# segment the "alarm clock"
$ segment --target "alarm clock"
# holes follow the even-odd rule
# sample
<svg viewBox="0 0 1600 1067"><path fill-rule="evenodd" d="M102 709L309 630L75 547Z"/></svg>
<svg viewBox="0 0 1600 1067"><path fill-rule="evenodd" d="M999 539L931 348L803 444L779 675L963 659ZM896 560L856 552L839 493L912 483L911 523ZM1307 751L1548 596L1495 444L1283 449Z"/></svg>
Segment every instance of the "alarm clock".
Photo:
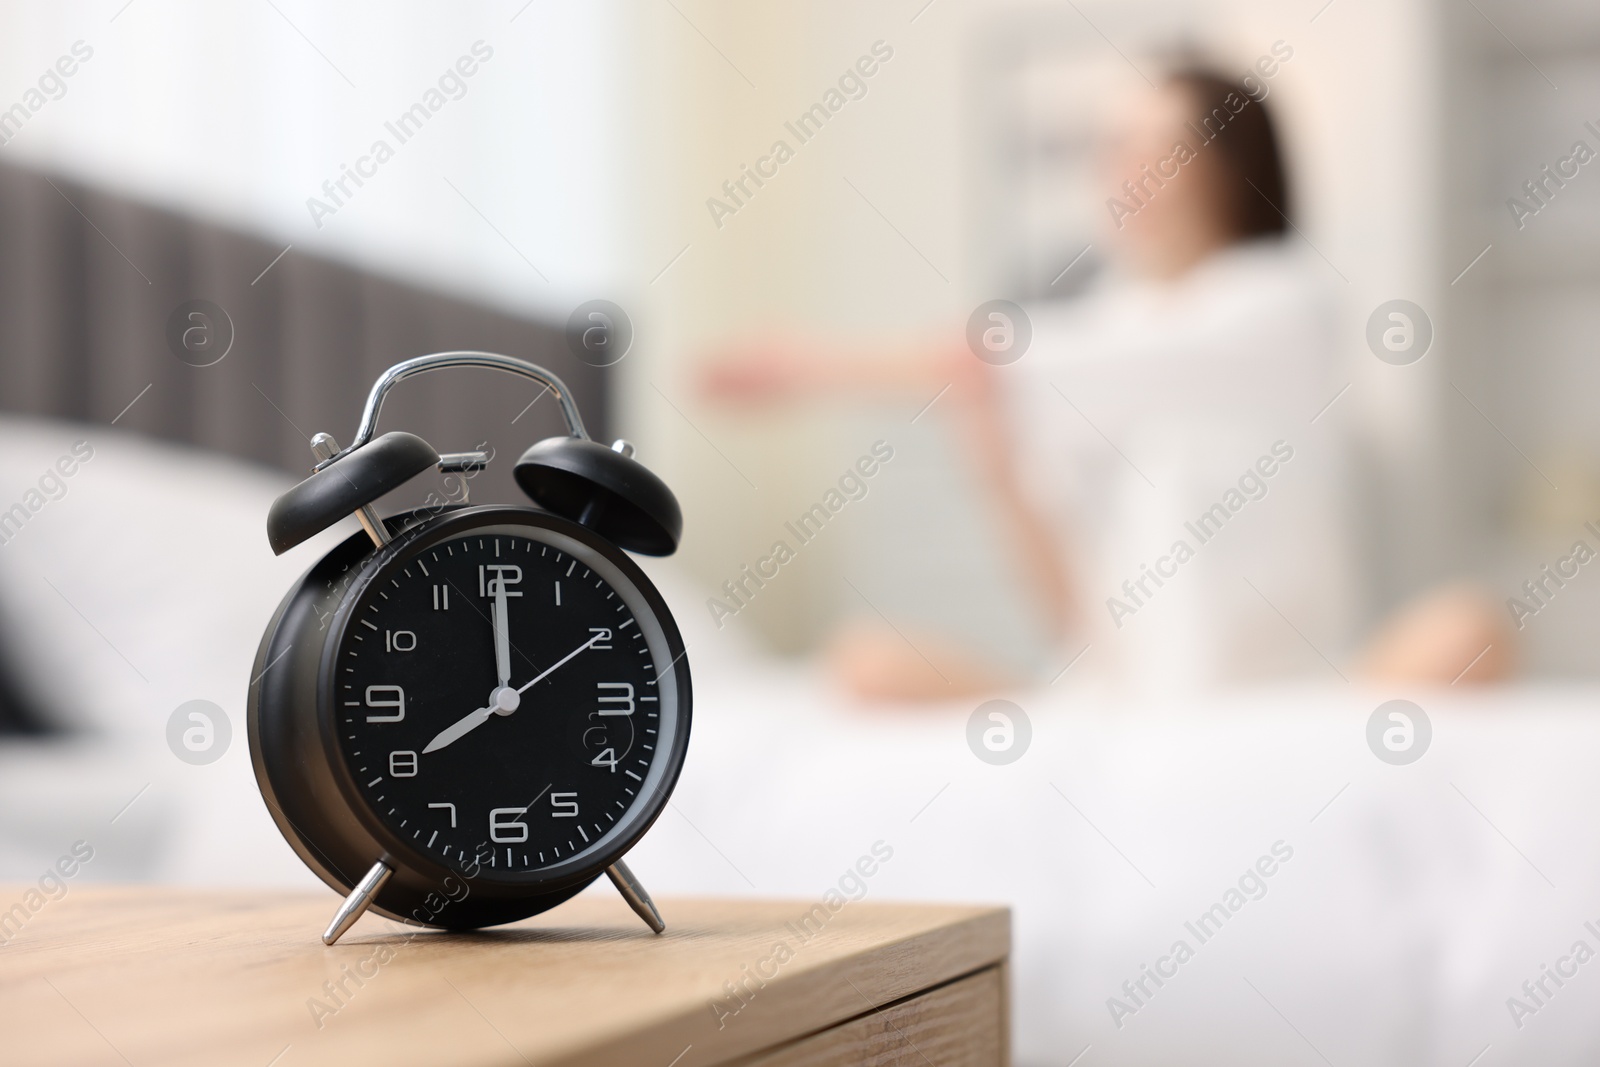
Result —
<svg viewBox="0 0 1600 1067"><path fill-rule="evenodd" d="M639 463L625 440L606 446L589 438L568 388L551 372L517 358L482 352L446 352L414 358L390 368L373 385L352 444L341 450L327 433L313 437L314 473L274 501L266 521L269 544L280 555L353 513L363 527L316 562L288 592L268 625L253 666L248 703L249 746L258 786L280 831L308 868L345 898L322 937L330 946L368 909L406 924L466 930L510 922L548 910L605 874L655 932L665 929L659 911L622 859L661 813L679 776L689 736L692 692L684 644L665 601L629 554L665 555L675 551L683 528L680 509L668 486ZM399 382L424 372L467 367L502 371L536 381L557 400L570 434L534 443L515 463L515 479L533 505L474 505L464 498L381 518L372 502L430 468L469 476L494 458L485 451L441 455L420 437L398 430L374 436L385 395Z"/></svg>

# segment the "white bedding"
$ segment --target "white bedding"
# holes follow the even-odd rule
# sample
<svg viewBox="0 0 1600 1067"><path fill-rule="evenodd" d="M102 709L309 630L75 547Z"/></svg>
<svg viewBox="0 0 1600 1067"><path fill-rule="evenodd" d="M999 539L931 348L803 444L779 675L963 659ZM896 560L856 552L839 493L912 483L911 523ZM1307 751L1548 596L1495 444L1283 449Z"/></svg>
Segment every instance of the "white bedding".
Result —
<svg viewBox="0 0 1600 1067"><path fill-rule="evenodd" d="M965 748L966 705L906 712L848 708L808 680L766 671L706 678L701 672L694 753L670 812L635 852L634 866L660 890L816 897L877 838L896 849L867 890L873 898L1000 900L1014 907L1014 999L1018 1063L1063 1065L1092 1044L1083 1064L1379 1064L1462 1067L1490 1044L1482 1063L1594 1064L1600 1043L1591 1021L1600 1002L1600 962L1586 965L1518 1029L1505 1002L1581 938L1600 950L1584 921L1600 922L1600 850L1586 827L1600 797L1591 768L1600 744L1592 690L1515 690L1473 696L1416 694L1436 728L1431 751L1411 767L1384 765L1365 747L1365 720L1386 694L1309 689L1251 692L1185 708L1112 708L1084 693L1016 695L1034 722L1034 744L1017 764L994 768ZM1279 841L1294 853L1204 944L1187 929ZM1136 1006L1121 988L1183 939L1195 953L1118 1028L1107 999Z"/></svg>
<svg viewBox="0 0 1600 1067"><path fill-rule="evenodd" d="M1014 907L1014 1010L1018 1064L1115 1064L1360 1064L1457 1067L1506 1063L1587 1064L1599 1059L1600 960L1586 962L1517 1027L1506 1004L1581 939L1600 951L1600 857L1590 823L1600 797L1592 769L1600 747L1594 688L1526 688L1480 693L1412 694L1434 721L1432 749L1416 765L1387 766L1366 749L1365 723L1376 704L1397 694L1328 686L1250 691L1181 706L1121 706L1070 675L1049 692L1010 694L1032 717L1033 746L1016 764L981 763L965 746L969 703L904 710L852 707L807 671L760 661L705 621L702 597L668 566L648 561L683 624L694 669L695 729L687 766L670 808L629 860L653 893L789 896L809 907L879 840L894 851L864 888L869 898L998 901ZM0 880L31 880L79 837L96 848L82 878L317 887L277 834L255 789L243 734L244 698L254 646L280 594L322 548L312 544L274 560L262 532L267 504L289 479L103 430L0 421L0 507L18 497L75 439L90 438L97 453L0 553L0 606L35 685L58 698L83 731L75 741L0 745ZM194 697L218 702L233 718L234 746L214 765L189 767L166 751L162 730L173 708ZM1292 852L1204 945L1186 929L1279 842ZM1116 1026L1106 1002L1162 958L1182 938L1195 953Z"/></svg>

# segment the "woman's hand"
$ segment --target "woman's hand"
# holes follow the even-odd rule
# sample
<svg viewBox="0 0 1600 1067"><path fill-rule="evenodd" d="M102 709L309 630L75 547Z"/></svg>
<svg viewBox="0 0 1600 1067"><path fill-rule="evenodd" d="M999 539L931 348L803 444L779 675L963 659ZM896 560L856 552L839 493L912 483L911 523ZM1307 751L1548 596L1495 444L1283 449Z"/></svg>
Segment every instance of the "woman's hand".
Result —
<svg viewBox="0 0 1600 1067"><path fill-rule="evenodd" d="M820 349L785 339L766 339L727 346L708 360L700 376L700 391L707 400L734 405L757 405L802 399L822 391L834 374L828 365L830 360Z"/></svg>
<svg viewBox="0 0 1600 1067"><path fill-rule="evenodd" d="M774 337L734 343L719 350L707 359L699 379L701 395L713 402L748 406L836 396L842 399L886 398L921 404L948 386L953 400L967 399L987 387L982 365L961 346L953 343L852 346Z"/></svg>
<svg viewBox="0 0 1600 1067"><path fill-rule="evenodd" d="M1358 668L1366 679L1392 685L1423 685L1486 684L1504 681L1514 673L1516 637L1498 603L1485 592L1467 583L1442 586L1418 597L1396 610L1370 639Z"/></svg>
<svg viewBox="0 0 1600 1067"><path fill-rule="evenodd" d="M829 643L824 655L831 675L850 695L867 700L890 702L925 702L963 699L1016 687L1024 681L985 661L950 639L930 632L913 630L910 637L882 625L859 621L842 627Z"/></svg>

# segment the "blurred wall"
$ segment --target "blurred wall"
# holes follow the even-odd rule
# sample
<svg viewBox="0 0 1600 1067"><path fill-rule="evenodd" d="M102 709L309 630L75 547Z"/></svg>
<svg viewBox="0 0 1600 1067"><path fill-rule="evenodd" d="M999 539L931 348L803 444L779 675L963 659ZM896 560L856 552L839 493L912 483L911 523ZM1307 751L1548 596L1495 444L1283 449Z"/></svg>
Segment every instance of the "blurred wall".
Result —
<svg viewBox="0 0 1600 1067"><path fill-rule="evenodd" d="M1600 155L1600 10L1589 4L1556 3L1528 6L1496 3L1444 8L1446 160L1439 191L1450 225L1443 242L1452 263L1477 264L1446 290L1445 315L1453 330L1444 437L1452 491L1462 502L1463 522L1498 593L1534 609L1519 632L1527 668L1544 675L1595 674L1600 662L1590 635L1600 612L1600 586L1585 569L1557 586L1542 575L1581 540L1594 550L1600 541L1585 525L1600 522L1600 439L1592 413L1600 399L1600 379L1593 356L1599 279L1593 250L1600 235L1600 168L1574 160L1579 142ZM1528 581L1542 581L1547 595L1532 597L1524 590Z"/></svg>
<svg viewBox="0 0 1600 1067"><path fill-rule="evenodd" d="M618 203L624 184L618 162L614 60L623 9L615 4L527 4L525 0L327 5L298 0L223 5L197 0L106 0L72 5L0 0L0 108L9 107L80 40L92 53L53 98L0 147L0 155L118 189L158 204L250 229L297 249L328 253L435 287L558 318L618 280ZM394 154L337 205L322 186L356 166L377 140L388 140ZM403 140L386 128L418 103L438 106ZM316 196L337 210L315 218L306 201Z"/></svg>

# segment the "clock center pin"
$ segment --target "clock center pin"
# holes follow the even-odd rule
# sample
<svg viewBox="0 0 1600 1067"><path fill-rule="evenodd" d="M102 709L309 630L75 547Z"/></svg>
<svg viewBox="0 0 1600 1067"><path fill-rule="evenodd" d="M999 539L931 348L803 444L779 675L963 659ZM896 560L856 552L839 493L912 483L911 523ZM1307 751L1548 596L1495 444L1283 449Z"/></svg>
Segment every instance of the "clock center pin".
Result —
<svg viewBox="0 0 1600 1067"><path fill-rule="evenodd" d="M520 695L517 690L508 686L502 686L495 690L491 698L491 703L496 714L503 715L509 715L517 710L520 705Z"/></svg>

